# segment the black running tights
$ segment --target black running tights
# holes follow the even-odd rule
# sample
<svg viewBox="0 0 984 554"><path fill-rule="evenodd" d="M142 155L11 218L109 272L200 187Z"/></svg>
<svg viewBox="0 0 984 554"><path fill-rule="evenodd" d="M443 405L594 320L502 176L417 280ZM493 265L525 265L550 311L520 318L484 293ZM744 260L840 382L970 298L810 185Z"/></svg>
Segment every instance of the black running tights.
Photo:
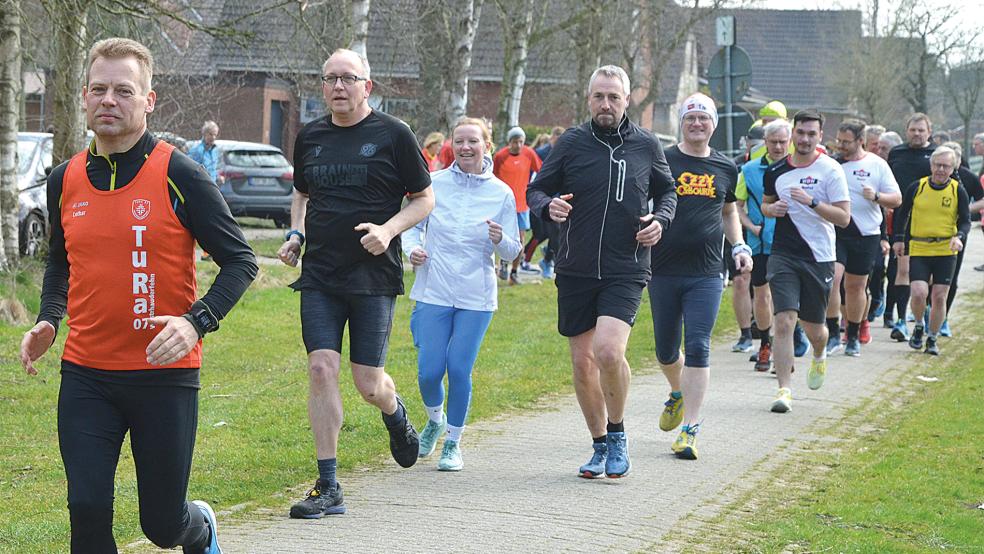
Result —
<svg viewBox="0 0 984 554"><path fill-rule="evenodd" d="M112 532L113 515L114 479L124 436L129 431L137 478L141 527L149 540L164 549L182 545L186 553L204 552L209 534L204 519L197 507L185 501L196 434L198 390L190 387L138 386L106 382L72 371L63 371L58 403L58 426L59 444L68 482L68 502L71 526L71 553L101 554L118 552Z"/></svg>

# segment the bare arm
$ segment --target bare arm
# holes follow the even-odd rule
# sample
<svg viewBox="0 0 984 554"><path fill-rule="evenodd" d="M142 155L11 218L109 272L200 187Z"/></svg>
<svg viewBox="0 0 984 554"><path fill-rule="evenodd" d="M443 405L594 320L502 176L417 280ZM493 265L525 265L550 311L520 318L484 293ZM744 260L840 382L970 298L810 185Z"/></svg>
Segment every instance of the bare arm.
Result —
<svg viewBox="0 0 984 554"><path fill-rule="evenodd" d="M392 238L421 221L433 210L435 199L432 187L428 186L423 191L408 194L408 201L399 212L382 225L377 225L367 222L362 223L353 228L357 231L365 231L366 233L360 241L364 248L373 255L381 255L387 250Z"/></svg>
<svg viewBox="0 0 984 554"><path fill-rule="evenodd" d="M850 208L850 200L831 203L820 202L814 209L821 217L837 226L844 228L849 224L851 219Z"/></svg>
<svg viewBox="0 0 984 554"><path fill-rule="evenodd" d="M742 227L759 236L761 231L760 226L753 222L747 212L746 202L742 200L736 200L737 208L737 213Z"/></svg>

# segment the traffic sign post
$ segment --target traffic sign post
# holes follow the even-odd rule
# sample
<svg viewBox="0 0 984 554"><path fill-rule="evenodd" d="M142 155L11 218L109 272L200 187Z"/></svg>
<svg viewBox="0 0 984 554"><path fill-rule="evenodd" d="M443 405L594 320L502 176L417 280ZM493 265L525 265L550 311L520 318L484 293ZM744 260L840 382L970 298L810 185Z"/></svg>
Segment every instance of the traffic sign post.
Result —
<svg viewBox="0 0 984 554"><path fill-rule="evenodd" d="M735 113L734 104L743 98L749 89L752 72L751 62L747 52L735 45L736 34L734 16L723 16L716 19L716 34L717 44L722 47L711 60L708 69L708 83L712 98L724 101L724 112L718 115L725 120L726 153L733 156L736 152L735 127L734 117L739 116L742 112Z"/></svg>

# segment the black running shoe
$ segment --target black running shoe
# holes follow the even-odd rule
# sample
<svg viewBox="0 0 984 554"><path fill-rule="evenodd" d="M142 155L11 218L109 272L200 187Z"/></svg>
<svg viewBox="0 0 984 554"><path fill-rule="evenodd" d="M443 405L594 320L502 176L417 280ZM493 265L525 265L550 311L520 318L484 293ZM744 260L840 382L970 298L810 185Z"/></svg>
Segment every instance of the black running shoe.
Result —
<svg viewBox="0 0 984 554"><path fill-rule="evenodd" d="M404 415L403 421L392 427L386 426L390 436L390 447L391 453L395 461L401 466L405 468L409 468L415 464L419 456L419 436L409 419L407 412L401 398L397 394L396 398L398 405L397 411L402 410Z"/></svg>
<svg viewBox="0 0 984 554"><path fill-rule="evenodd" d="M937 343L937 339L931 336L926 339L925 353L938 356L940 353Z"/></svg>
<svg viewBox="0 0 984 554"><path fill-rule="evenodd" d="M346 510L344 503L341 485L336 482L334 487L330 489L319 479L314 486L308 493L305 499L293 505L290 510L290 517L300 519L317 519L327 515L343 514Z"/></svg>

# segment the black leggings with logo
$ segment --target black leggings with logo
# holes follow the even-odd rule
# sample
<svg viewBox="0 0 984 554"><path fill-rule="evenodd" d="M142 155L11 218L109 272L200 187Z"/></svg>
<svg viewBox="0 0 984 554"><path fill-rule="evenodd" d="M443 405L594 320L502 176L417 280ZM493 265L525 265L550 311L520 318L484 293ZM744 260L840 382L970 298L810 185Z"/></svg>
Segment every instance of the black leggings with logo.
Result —
<svg viewBox="0 0 984 554"><path fill-rule="evenodd" d="M58 428L59 444L68 482L68 502L71 524L71 553L117 553L112 531L113 515L114 479L124 436L129 432L137 478L141 527L149 540L164 549L182 545L186 553L204 552L209 531L199 508L185 501L196 434L198 390L190 387L134 385L102 380L88 375L83 371L63 370L58 403Z"/></svg>

